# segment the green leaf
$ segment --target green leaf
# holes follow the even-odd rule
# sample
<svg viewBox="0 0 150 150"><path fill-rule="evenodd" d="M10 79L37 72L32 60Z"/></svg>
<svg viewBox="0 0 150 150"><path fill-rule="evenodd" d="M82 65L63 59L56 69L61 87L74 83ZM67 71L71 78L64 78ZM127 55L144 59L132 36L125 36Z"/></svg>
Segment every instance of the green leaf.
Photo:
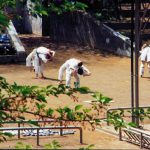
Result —
<svg viewBox="0 0 150 150"><path fill-rule="evenodd" d="M68 107L66 106L63 108L64 112L68 112L72 110Z"/></svg>
<svg viewBox="0 0 150 150"><path fill-rule="evenodd" d="M41 94L42 95L38 94L40 95L37 95L36 99L40 101L47 102L45 96Z"/></svg>
<svg viewBox="0 0 150 150"><path fill-rule="evenodd" d="M80 110L83 106L84 105L76 105L75 107L75 111L76 111Z"/></svg>
<svg viewBox="0 0 150 150"><path fill-rule="evenodd" d="M137 125L135 123L131 122L129 122L128 125L132 127L137 127Z"/></svg>
<svg viewBox="0 0 150 150"><path fill-rule="evenodd" d="M91 93L91 90L87 87L79 87L81 88L77 88L76 91L81 92L79 93L83 94Z"/></svg>
<svg viewBox="0 0 150 150"><path fill-rule="evenodd" d="M96 92L92 94L92 97L98 102L104 105L108 105L112 100L113 99L105 96L102 96L104 95L99 92Z"/></svg>
<svg viewBox="0 0 150 150"><path fill-rule="evenodd" d="M44 148L47 149L57 149L61 148L61 145L59 144L60 143L55 140L52 141L52 142L44 145Z"/></svg>
<svg viewBox="0 0 150 150"><path fill-rule="evenodd" d="M27 145L21 142L17 142L16 146L15 144L15 149L32 149L32 146L31 145Z"/></svg>
<svg viewBox="0 0 150 150"><path fill-rule="evenodd" d="M87 108L86 108L84 109L83 110L84 113L88 113L92 110Z"/></svg>
<svg viewBox="0 0 150 150"><path fill-rule="evenodd" d="M84 148L80 148L79 150L87 150L94 149L92 148L96 145L92 144Z"/></svg>
<svg viewBox="0 0 150 150"><path fill-rule="evenodd" d="M75 120L75 116L73 111L68 111L67 114L67 119L70 120Z"/></svg>
<svg viewBox="0 0 150 150"><path fill-rule="evenodd" d="M54 110L50 108L46 111L47 116L52 116L52 115L54 112Z"/></svg>
<svg viewBox="0 0 150 150"><path fill-rule="evenodd" d="M8 132L3 132L3 135L9 137L13 137L14 135L12 133Z"/></svg>
<svg viewBox="0 0 150 150"><path fill-rule="evenodd" d="M7 27L9 24L9 20L7 16L3 13L0 11L0 27Z"/></svg>
<svg viewBox="0 0 150 150"><path fill-rule="evenodd" d="M39 126L38 122L33 120L28 120L28 123L36 126Z"/></svg>

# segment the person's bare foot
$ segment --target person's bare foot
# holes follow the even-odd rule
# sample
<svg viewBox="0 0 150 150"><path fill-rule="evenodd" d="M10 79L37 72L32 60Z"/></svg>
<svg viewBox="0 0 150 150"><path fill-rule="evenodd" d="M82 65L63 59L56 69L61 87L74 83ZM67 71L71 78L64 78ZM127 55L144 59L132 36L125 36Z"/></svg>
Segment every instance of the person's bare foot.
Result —
<svg viewBox="0 0 150 150"><path fill-rule="evenodd" d="M40 77L40 79L47 79L45 78L47 77L44 76Z"/></svg>

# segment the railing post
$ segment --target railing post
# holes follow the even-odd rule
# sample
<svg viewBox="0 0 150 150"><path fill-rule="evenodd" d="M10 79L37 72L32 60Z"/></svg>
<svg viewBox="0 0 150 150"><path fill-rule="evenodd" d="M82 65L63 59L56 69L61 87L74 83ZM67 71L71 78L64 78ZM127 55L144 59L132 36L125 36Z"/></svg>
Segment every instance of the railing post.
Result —
<svg viewBox="0 0 150 150"><path fill-rule="evenodd" d="M143 135L144 134L140 133L140 148L142 149L143 146L142 145Z"/></svg>
<svg viewBox="0 0 150 150"><path fill-rule="evenodd" d="M82 145L83 141L83 137L82 132L82 128L78 129L80 130L80 142Z"/></svg>
<svg viewBox="0 0 150 150"><path fill-rule="evenodd" d="M60 136L63 136L63 130L64 129L60 128ZM62 128L62 121L60 121L60 125Z"/></svg>
<svg viewBox="0 0 150 150"><path fill-rule="evenodd" d="M108 127L109 125L108 117L109 111L108 109L106 114L107 122Z"/></svg>
<svg viewBox="0 0 150 150"><path fill-rule="evenodd" d="M18 140L20 137L20 130L18 130ZM20 127L20 122L18 122L18 127Z"/></svg>
<svg viewBox="0 0 150 150"><path fill-rule="evenodd" d="M120 126L119 131L119 140L122 141L122 130Z"/></svg>
<svg viewBox="0 0 150 150"><path fill-rule="evenodd" d="M39 129L37 129L37 146L39 146Z"/></svg>

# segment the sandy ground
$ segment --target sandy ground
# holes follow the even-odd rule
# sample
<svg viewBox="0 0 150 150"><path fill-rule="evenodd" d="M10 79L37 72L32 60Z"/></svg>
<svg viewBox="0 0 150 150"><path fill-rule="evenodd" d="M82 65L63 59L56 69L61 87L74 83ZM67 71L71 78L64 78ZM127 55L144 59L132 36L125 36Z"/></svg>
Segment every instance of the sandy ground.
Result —
<svg viewBox="0 0 150 150"><path fill-rule="evenodd" d="M45 39L44 44L54 50L56 50L56 55L53 62L49 62L49 63L45 65L45 76L48 78L44 80L40 79L34 79L34 73L29 71L29 70L25 65L25 63L19 64L10 64L0 65L0 75L6 78L8 82L12 83L15 82L19 84L30 85L34 85L45 86L50 84L54 85L58 84L57 78L60 65L70 58L77 58L83 61L85 66L92 72L92 75L88 77L81 77L81 85L90 87L93 90L99 91L103 94L109 97L113 98L114 102L111 104L110 108L123 107L130 107L131 102L131 89L130 62L130 58L116 56L108 54L103 54L82 48L77 46L73 47L66 46L60 45L49 43L48 39ZM41 139L41 146L36 148L42 148L43 145L55 139L55 140L59 141L62 146L67 149L73 148L75 149L79 148L84 147L90 144L94 144L96 149L139 149L139 147L128 143L127 142L119 141L117 137L110 134L106 133L97 130L93 132L91 131L85 130L83 134L84 137L83 140L85 144L81 145L79 143L79 137L78 133L74 135L66 136L62 137L58 136L48 138L43 136ZM146 67L144 78L139 78L139 94L140 106L145 106L149 105L150 94L149 93L149 86L150 80L147 69ZM42 44L40 39L39 42L35 37L35 41L30 43L27 38L23 36L22 39L21 37L28 54L34 46L34 45L39 46ZM60 106L65 105L73 105L73 102L67 99L63 99L61 96L61 100L54 103L52 101L48 104ZM11 148L15 145L18 140L14 139L16 140L11 140L6 143L0 144L0 148ZM23 141L27 143L31 143L32 145L36 146L36 138L32 137L26 138ZM79 98L79 102L85 104L84 101L90 99L90 97L86 95L82 95ZM74 79L72 79L73 84Z"/></svg>

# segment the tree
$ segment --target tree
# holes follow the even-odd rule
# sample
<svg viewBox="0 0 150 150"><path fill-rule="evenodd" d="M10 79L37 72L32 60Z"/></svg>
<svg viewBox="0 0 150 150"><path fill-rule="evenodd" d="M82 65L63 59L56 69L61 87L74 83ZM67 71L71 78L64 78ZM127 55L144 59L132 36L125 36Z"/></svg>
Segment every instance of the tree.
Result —
<svg viewBox="0 0 150 150"><path fill-rule="evenodd" d="M6 121L17 121L28 120L28 123L31 124L36 125L40 125L29 119L26 117L28 113L29 114L33 116L32 119L37 118L41 120L49 119L53 119L54 125L57 125L59 121L61 121L63 126L64 124L66 126L72 123L75 125L79 124L84 126L85 127L89 125L94 129L95 129L95 125L99 125L101 124L101 120L102 114L106 111L108 106L112 99L101 94L102 93L96 92L92 92L89 88L85 87L69 89L64 85L62 84L55 87L55 86L50 85L46 87L28 86L24 85L24 86L17 85L17 83L12 84L12 85L7 82L3 77L0 77L0 126L3 126L3 122ZM47 104L47 100L50 100L51 96L52 95L59 98L59 95L62 94L69 96L72 100L77 102L79 100L78 99L75 95L76 92L87 94L89 93L93 95L91 95L94 99L88 108L80 104L76 105L75 106L71 108L67 106L53 108L46 105ZM10 134L6 133L0 133L0 139L1 141L6 140L6 136L11 136Z"/></svg>
<svg viewBox="0 0 150 150"><path fill-rule="evenodd" d="M47 15L52 12L54 12L58 14L62 14L64 12L80 10L85 10L86 7L87 9L87 5L81 2L76 2L69 0L30 0L31 2L28 8L29 11L31 15L37 15L41 17L43 15ZM16 12L16 10L17 4L18 6L24 8L22 7L26 6L28 0L1 0L0 7L0 29L7 27L9 24L9 20L17 16L18 12Z"/></svg>
<svg viewBox="0 0 150 150"><path fill-rule="evenodd" d="M9 7L14 8L15 4L16 6L16 1L14 0L8 0L4 1L6 0L1 0L0 7L0 29L3 28L7 27L10 19L11 15L10 16L7 12L7 8Z"/></svg>

